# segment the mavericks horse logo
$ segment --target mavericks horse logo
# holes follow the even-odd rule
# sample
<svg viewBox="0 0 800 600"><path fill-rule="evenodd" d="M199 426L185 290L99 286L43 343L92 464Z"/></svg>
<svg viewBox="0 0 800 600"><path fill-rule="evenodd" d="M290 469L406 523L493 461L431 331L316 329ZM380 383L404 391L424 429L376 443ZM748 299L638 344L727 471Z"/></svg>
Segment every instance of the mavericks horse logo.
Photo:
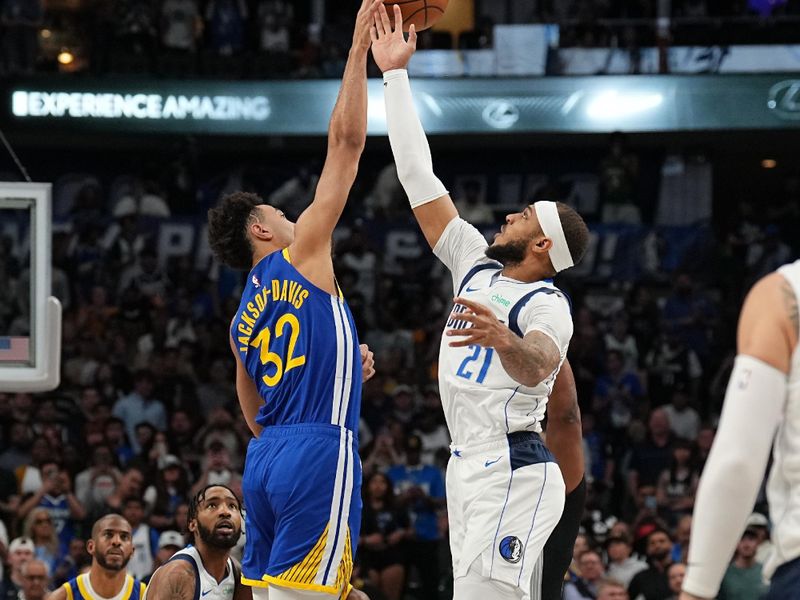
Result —
<svg viewBox="0 0 800 600"><path fill-rule="evenodd" d="M507 536L501 540L499 547L500 554L505 561L512 563L516 563L520 561L523 551L523 545L519 538L512 536Z"/></svg>

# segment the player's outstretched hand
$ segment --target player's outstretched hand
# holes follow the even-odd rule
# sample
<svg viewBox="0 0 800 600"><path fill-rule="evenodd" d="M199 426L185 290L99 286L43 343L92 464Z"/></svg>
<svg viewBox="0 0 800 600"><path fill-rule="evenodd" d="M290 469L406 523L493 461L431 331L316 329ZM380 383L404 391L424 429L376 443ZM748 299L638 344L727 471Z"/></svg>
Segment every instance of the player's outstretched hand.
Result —
<svg viewBox="0 0 800 600"><path fill-rule="evenodd" d="M378 67L384 72L396 69L405 69L416 48L417 36L413 23L410 27L407 42L404 36L402 27L403 19L401 9L397 4L393 4L395 27L393 27L385 7L382 2L374 14L374 25L370 31L373 56Z"/></svg>
<svg viewBox="0 0 800 600"><path fill-rule="evenodd" d="M353 47L364 52L369 50L371 43L371 30L379 7L383 7L383 0L362 0L361 6L357 14L353 40Z"/></svg>
<svg viewBox="0 0 800 600"><path fill-rule="evenodd" d="M471 327L463 329L450 329L445 332L447 336L464 338L448 343L452 347L462 347L476 344L480 346L503 349L509 345L509 337L514 335L506 325L500 321L488 307L472 301L457 297L454 302L467 308L465 312L451 312L450 319L470 323Z"/></svg>
<svg viewBox="0 0 800 600"><path fill-rule="evenodd" d="M374 357L373 353L366 344L360 344L360 350L362 362L362 382L365 382L372 378L375 374L374 361Z"/></svg>

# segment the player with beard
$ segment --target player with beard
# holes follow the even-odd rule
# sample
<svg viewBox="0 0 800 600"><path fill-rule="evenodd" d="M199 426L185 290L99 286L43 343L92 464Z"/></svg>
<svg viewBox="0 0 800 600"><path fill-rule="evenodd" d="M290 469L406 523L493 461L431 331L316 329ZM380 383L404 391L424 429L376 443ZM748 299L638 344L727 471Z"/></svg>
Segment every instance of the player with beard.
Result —
<svg viewBox="0 0 800 600"><path fill-rule="evenodd" d="M413 29L405 41L401 28L394 28L384 6L380 4L371 33L373 57L383 73L387 129L400 180L419 225L433 252L450 269L456 297L440 346L438 376L442 403L452 441L446 479L455 598L469 600L529 598L539 557L564 508L566 491L562 472L540 435L549 397L566 356L573 329L569 299L554 285L553 276L579 262L588 244L588 230L581 216L564 203L540 201L508 216L490 246L479 231L461 218L445 186L435 175L428 143L415 109L406 67L417 45ZM402 22L399 8L395 5L394 23Z"/></svg>
<svg viewBox="0 0 800 600"><path fill-rule="evenodd" d="M225 600L247 600L252 597L250 588L240 583L241 571L239 564L229 555L236 545L242 533L241 501L231 489L223 485L212 485L201 489L190 502L187 525L189 546L175 553L169 561L154 573L147 590L146 600Z"/></svg>
<svg viewBox="0 0 800 600"><path fill-rule="evenodd" d="M126 572L126 568L134 552L131 526L125 518L117 514L109 514L96 521L92 529L92 537L87 543L87 551L92 557L92 563L89 571L65 583L50 595L49 600L139 600L143 597L145 585Z"/></svg>

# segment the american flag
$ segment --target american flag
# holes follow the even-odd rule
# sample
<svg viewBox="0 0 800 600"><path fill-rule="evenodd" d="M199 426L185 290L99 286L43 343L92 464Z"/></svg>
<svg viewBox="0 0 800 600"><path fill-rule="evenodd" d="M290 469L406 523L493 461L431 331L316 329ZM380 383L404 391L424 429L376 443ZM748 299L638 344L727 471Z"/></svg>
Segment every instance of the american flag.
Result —
<svg viewBox="0 0 800 600"><path fill-rule="evenodd" d="M0 337L0 363L5 362L26 362L30 360L29 351L29 337Z"/></svg>

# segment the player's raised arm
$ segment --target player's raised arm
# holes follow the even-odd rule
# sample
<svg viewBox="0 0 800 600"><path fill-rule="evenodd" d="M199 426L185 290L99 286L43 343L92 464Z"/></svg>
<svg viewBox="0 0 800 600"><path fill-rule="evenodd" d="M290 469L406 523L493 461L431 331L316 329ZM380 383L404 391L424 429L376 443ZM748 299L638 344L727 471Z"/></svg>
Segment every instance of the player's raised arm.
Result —
<svg viewBox="0 0 800 600"><path fill-rule="evenodd" d="M787 378L792 354L797 344L798 316L797 300L790 284L782 275L774 273L759 281L750 292L742 309L737 336L737 356L727 389L719 428L701 479L695 506L687 572L683 585L682 600L715 597L735 546L744 531L747 516L751 511L764 475L775 433L782 416L787 396Z"/></svg>
<svg viewBox="0 0 800 600"><path fill-rule="evenodd" d="M427 139L414 106L406 67L416 48L416 33L412 24L407 42L400 25L394 29L385 8L382 3L375 16L375 26L372 33L373 47L373 57L384 75L384 88L388 133L400 181L408 197L416 218L430 246L434 248L448 224L459 215L457 210L442 182L434 174L430 150ZM394 4L394 22L399 25L403 22L400 7Z"/></svg>
<svg viewBox="0 0 800 600"><path fill-rule="evenodd" d="M295 238L289 249L293 263L311 282L333 280L333 269L330 259L332 234L343 210L357 173L358 165L366 140L367 122L367 80L366 73L367 57L370 46L370 30L373 14L382 0L364 0L357 15L352 45L348 57L339 94L329 123L327 154L313 202L299 217L295 230ZM319 261L320 256L326 260Z"/></svg>

